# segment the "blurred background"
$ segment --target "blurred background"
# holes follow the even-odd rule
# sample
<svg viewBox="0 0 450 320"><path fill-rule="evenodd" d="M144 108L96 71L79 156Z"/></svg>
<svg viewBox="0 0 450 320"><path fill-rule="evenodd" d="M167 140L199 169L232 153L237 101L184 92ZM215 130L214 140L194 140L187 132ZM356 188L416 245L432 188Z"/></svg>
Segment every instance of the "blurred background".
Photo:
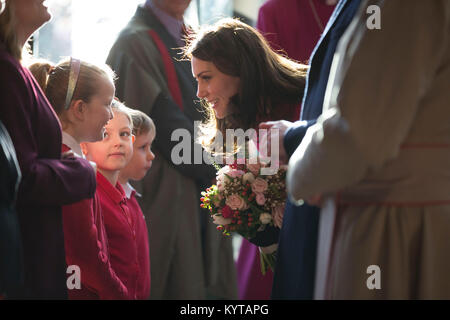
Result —
<svg viewBox="0 0 450 320"><path fill-rule="evenodd" d="M63 57L70 56L96 63L103 63L117 35L135 12L137 5L145 1L143 0L47 0L46 3L53 16L52 20L37 32L34 37L33 48L33 57L44 58L56 63ZM204 24L210 24L223 17L238 17L250 25L255 25L259 8L265 0L192 0L191 4L185 17L187 22L194 27Z"/></svg>

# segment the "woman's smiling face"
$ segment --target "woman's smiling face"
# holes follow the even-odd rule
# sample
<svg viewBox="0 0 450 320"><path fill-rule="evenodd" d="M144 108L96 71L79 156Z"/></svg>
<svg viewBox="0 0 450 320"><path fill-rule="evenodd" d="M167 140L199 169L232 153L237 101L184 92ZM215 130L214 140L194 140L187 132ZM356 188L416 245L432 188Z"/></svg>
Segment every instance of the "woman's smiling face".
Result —
<svg viewBox="0 0 450 320"><path fill-rule="evenodd" d="M212 62L202 60L192 56L192 72L195 79L197 80L198 84L197 96L202 99L206 100L215 112L216 118L221 119L227 116L230 111L229 109L230 99L239 92L240 78L225 74L218 70Z"/></svg>

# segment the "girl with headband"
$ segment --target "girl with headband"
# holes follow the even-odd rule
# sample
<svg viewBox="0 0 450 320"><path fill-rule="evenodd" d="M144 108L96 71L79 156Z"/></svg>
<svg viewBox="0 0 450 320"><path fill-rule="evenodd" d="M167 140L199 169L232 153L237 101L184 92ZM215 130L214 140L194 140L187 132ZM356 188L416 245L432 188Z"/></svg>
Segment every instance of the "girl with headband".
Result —
<svg viewBox="0 0 450 320"><path fill-rule="evenodd" d="M111 106L115 94L114 79L114 74L108 66L98 66L72 58L64 60L55 66L47 62L36 62L29 67L39 83L60 120L63 131L63 152L74 152L77 157L84 157L80 147L80 142L95 142L103 139L103 131L106 124L113 116ZM93 197L63 207L63 220L66 256L67 266L78 266L81 276L81 286L77 286L76 281L69 286L69 299L127 299L128 291L111 266L107 239L104 222L97 191Z"/></svg>

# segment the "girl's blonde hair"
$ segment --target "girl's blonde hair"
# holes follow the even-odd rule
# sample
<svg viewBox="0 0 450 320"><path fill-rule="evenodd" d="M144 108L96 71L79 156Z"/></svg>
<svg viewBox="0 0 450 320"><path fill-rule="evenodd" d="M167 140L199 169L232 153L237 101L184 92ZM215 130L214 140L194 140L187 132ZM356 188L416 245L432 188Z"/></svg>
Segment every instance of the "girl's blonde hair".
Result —
<svg viewBox="0 0 450 320"><path fill-rule="evenodd" d="M148 115L143 112L139 110L133 109L126 106L122 103L123 107L127 110L130 115L132 119L133 127L133 135L138 136L142 134L151 133L154 137L156 134L156 128L153 121Z"/></svg>
<svg viewBox="0 0 450 320"><path fill-rule="evenodd" d="M132 129L133 136L134 134L134 126L132 117L130 111L131 109L127 107L121 102L116 98L112 101L111 107L113 111L114 114L118 112L121 113L126 116L130 124L130 128Z"/></svg>
<svg viewBox="0 0 450 320"><path fill-rule="evenodd" d="M54 110L59 116L63 114L65 110L67 92L69 83L69 79L71 68L71 58L66 58L54 66L51 62L44 60L39 60L34 62L28 67L34 76L47 97ZM75 89L73 93L72 100L82 100L88 103L98 90L98 81L102 79L108 80L114 85L115 75L110 66L104 65L95 65L81 60L79 74L76 83Z"/></svg>

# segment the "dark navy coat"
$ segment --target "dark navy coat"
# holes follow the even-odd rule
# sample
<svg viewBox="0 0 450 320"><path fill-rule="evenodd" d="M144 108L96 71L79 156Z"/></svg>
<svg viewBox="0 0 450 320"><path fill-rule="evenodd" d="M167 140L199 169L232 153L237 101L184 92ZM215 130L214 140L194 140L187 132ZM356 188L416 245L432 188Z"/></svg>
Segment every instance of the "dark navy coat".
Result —
<svg viewBox="0 0 450 320"><path fill-rule="evenodd" d="M320 209L306 204L298 207L289 202L286 206L284 215L283 224L280 235L277 260L272 291L272 299L312 299L314 292L314 283L316 264L316 254ZM341 0L336 7L312 55L303 102L301 120L286 132L284 140L285 149L290 157L302 140L308 128L314 124L321 113L330 69L334 54L339 40L355 15L360 4L360 0Z"/></svg>

